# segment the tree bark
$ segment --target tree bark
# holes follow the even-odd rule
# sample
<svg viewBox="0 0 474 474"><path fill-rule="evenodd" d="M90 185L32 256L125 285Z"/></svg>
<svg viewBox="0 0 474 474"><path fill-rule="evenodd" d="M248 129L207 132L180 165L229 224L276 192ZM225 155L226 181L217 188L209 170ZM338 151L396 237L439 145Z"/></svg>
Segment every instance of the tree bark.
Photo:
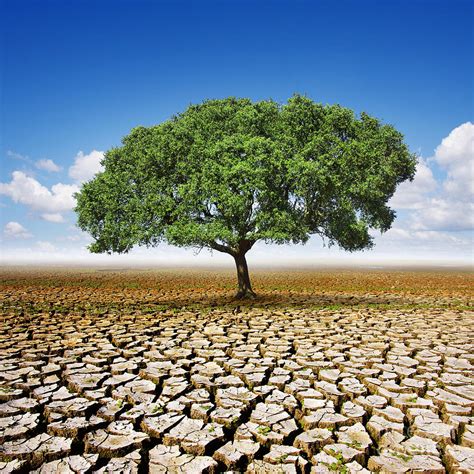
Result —
<svg viewBox="0 0 474 474"><path fill-rule="evenodd" d="M252 290L251 285L247 264L244 252L240 252L233 255L235 260L237 270L238 286L238 291L236 295L236 299L254 299L256 296L255 292Z"/></svg>

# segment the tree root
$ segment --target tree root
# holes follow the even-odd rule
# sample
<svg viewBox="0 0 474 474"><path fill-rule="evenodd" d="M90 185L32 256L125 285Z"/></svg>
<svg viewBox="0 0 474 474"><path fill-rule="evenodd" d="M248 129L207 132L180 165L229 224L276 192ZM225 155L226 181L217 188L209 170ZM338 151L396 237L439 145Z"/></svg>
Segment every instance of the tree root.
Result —
<svg viewBox="0 0 474 474"><path fill-rule="evenodd" d="M251 290L239 290L235 295L235 299L241 300L245 299L249 299L253 300L257 298L257 294Z"/></svg>

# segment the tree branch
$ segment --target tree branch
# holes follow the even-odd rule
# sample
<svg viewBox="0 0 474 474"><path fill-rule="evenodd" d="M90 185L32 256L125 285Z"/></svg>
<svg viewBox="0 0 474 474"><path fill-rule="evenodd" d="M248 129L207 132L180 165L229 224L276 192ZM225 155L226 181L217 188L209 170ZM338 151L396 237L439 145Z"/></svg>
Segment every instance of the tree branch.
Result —
<svg viewBox="0 0 474 474"><path fill-rule="evenodd" d="M255 240L244 239L240 241L238 247L238 251L241 252L245 253L251 249L255 242Z"/></svg>
<svg viewBox="0 0 474 474"><path fill-rule="evenodd" d="M212 242L211 244L210 242L210 247L215 250L218 251L232 255L234 253L232 249L228 246L220 244L216 242Z"/></svg>

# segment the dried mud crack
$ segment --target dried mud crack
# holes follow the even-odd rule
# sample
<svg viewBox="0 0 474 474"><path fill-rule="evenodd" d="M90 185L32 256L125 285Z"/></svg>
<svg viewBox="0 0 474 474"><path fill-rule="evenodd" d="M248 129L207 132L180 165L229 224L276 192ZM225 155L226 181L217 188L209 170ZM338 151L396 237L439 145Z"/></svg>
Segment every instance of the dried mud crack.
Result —
<svg viewBox="0 0 474 474"><path fill-rule="evenodd" d="M198 473L231 472L266 473L474 473L474 313L467 308L433 308L413 305L413 299L403 299L413 308L312 308L296 297L294 306L286 309L261 299L247 305L209 306L155 311L123 310L97 311L97 307L53 311L33 309L40 296L26 295L21 287L9 286L3 293L3 311L0 329L0 473L18 472L61 473Z"/></svg>

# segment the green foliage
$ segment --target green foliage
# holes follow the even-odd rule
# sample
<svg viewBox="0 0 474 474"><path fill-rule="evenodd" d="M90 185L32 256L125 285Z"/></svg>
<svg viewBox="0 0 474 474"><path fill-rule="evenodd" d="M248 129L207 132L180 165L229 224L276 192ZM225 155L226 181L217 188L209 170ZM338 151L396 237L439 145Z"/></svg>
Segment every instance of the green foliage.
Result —
<svg viewBox="0 0 474 474"><path fill-rule="evenodd" d="M266 426L260 426L257 428L257 432L265 436L270 433L271 429L270 427Z"/></svg>
<svg viewBox="0 0 474 474"><path fill-rule="evenodd" d="M326 453L336 459L336 461L331 463L331 464L323 462L322 464L326 466L330 471L336 472L340 474L346 474L348 473L348 469L344 462L344 459L342 453L329 449Z"/></svg>
<svg viewBox="0 0 474 474"><path fill-rule="evenodd" d="M395 452L391 452L392 456L396 457L401 460L405 462L408 462L412 460L413 459L413 455L406 454L402 453Z"/></svg>
<svg viewBox="0 0 474 474"><path fill-rule="evenodd" d="M94 240L89 249L93 252L128 252L135 245L154 246L164 241L176 246L214 249L232 254L245 253L257 241L280 244L306 242L312 234L319 234L329 245L336 244L346 250L353 251L372 247L372 239L368 229L389 230L396 213L386 205L398 184L413 177L417 159L409 152L399 132L364 113L358 117L350 110L337 105L318 104L303 96L295 95L284 106L271 101L252 102L248 99L207 100L156 126L135 128L122 141L122 146L108 151L103 160L104 170L84 185L76 196L79 227L91 234Z"/></svg>

